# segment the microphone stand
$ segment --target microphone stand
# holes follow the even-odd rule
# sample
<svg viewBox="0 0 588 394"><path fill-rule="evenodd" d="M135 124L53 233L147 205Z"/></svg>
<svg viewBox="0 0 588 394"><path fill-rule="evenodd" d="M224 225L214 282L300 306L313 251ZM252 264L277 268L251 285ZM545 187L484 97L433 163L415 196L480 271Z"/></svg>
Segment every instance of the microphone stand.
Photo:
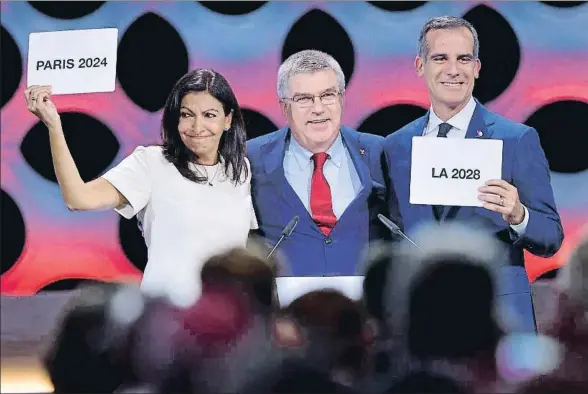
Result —
<svg viewBox="0 0 588 394"><path fill-rule="evenodd" d="M403 233L397 225L385 216L381 214L376 215L380 221L394 234L397 234L401 236L406 240L412 244L413 246L422 251L422 249L407 236Z"/></svg>
<svg viewBox="0 0 588 394"><path fill-rule="evenodd" d="M270 259L281 243L285 238L290 236L297 224L299 220L299 216L294 216L296 217L292 218L285 228L283 230L280 237L276 243L267 256L266 259ZM273 295L276 301L278 308L280 307L279 297L277 287L277 281L275 276L273 282Z"/></svg>
<svg viewBox="0 0 588 394"><path fill-rule="evenodd" d="M285 234L282 233L282 234L275 245L274 246L269 253L266 258L269 260L272 256L277 248L283 240L285 238Z"/></svg>

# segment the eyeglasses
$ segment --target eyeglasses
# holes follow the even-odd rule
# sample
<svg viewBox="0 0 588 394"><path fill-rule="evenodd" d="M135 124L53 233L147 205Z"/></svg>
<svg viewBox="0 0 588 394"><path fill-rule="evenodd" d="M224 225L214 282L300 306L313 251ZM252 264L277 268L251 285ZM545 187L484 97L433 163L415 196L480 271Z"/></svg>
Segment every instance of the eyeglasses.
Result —
<svg viewBox="0 0 588 394"><path fill-rule="evenodd" d="M331 105L335 103L342 92L326 92L319 95L315 95L305 94L296 95L291 98L282 98L291 101L301 108L305 108L312 107L315 102L315 97L318 97L323 105Z"/></svg>

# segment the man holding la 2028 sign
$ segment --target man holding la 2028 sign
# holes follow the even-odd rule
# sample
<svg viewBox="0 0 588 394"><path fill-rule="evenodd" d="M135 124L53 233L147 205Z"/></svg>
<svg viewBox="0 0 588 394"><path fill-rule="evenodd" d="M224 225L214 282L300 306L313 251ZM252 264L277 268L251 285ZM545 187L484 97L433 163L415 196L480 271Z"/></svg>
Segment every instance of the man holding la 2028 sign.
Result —
<svg viewBox="0 0 588 394"><path fill-rule="evenodd" d="M538 256L549 257L559 250L564 237L560 218L555 205L547 161L535 129L513 122L487 110L472 96L474 81L478 77L481 65L478 55L479 42L474 27L462 18L438 17L427 22L421 31L418 54L415 61L416 73L425 79L430 95L431 107L427 114L388 136L384 148L389 170L390 185L396 194L404 228L408 233L427 220L440 222L454 220L481 226L497 237L505 245L504 262L508 265L502 270L498 285L499 300L518 324L518 330L535 331L535 322L529 284L524 265L524 249ZM502 140L502 179L480 179L479 198L483 203L482 207L466 206L436 206L411 204L409 197L413 136L426 138L441 137L451 139ZM446 168L446 176L451 177L453 172ZM441 176L440 169L434 175Z"/></svg>

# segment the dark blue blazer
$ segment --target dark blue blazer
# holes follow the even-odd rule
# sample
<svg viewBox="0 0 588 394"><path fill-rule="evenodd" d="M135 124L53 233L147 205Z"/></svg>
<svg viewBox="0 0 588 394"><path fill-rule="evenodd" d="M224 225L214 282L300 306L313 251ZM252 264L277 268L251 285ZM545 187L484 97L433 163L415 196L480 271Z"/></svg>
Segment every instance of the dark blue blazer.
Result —
<svg viewBox="0 0 588 394"><path fill-rule="evenodd" d="M349 153L362 185L361 190L341 216L328 237L321 232L285 177L283 165L287 140L290 136L289 128L285 127L275 132L248 141L247 148L252 170L252 198L259 225L259 234L272 244L277 241L283 229L294 216L298 215L300 220L292 235L279 246L280 253L286 260L291 276L326 276L362 274L358 264L362 254L370 241L376 239L389 239L389 233L376 217L379 212L388 215L388 206L392 207L392 220L398 217L398 211L393 202L387 204L383 169L382 154L383 137L356 131L343 125L341 129L342 140Z"/></svg>
<svg viewBox="0 0 588 394"><path fill-rule="evenodd" d="M502 178L517 188L521 202L528 209L529 218L526 230L523 236L517 236L500 214L481 207L445 207L442 220L455 220L480 225L499 239L504 246L504 261L509 266L504 271L499 281L499 294L503 295L525 293L518 299L516 308L528 321L521 323L529 329L529 319L532 315L529 281L524 266L524 250L543 257L550 257L558 251L564 238L563 229L556 207L550 181L549 167L536 130L525 125L514 122L489 111L477 101L476 107L465 138L476 138L499 139L503 141ZM412 205L409 201L412 137L421 136L428 120L428 113L385 138L384 149L389 182L398 198L392 201L393 206L399 206L405 232L409 233L425 221L435 221L432 207L425 205Z"/></svg>

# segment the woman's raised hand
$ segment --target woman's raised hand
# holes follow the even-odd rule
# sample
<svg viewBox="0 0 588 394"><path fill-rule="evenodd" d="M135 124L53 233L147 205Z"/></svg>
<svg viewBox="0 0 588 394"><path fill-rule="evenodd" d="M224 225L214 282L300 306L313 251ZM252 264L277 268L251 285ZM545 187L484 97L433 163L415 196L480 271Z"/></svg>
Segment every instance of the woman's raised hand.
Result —
<svg viewBox="0 0 588 394"><path fill-rule="evenodd" d="M60 116L54 104L51 100L51 96L52 90L51 86L43 86L35 85L26 89L24 93L27 104L28 110L36 116L49 128L60 124Z"/></svg>

